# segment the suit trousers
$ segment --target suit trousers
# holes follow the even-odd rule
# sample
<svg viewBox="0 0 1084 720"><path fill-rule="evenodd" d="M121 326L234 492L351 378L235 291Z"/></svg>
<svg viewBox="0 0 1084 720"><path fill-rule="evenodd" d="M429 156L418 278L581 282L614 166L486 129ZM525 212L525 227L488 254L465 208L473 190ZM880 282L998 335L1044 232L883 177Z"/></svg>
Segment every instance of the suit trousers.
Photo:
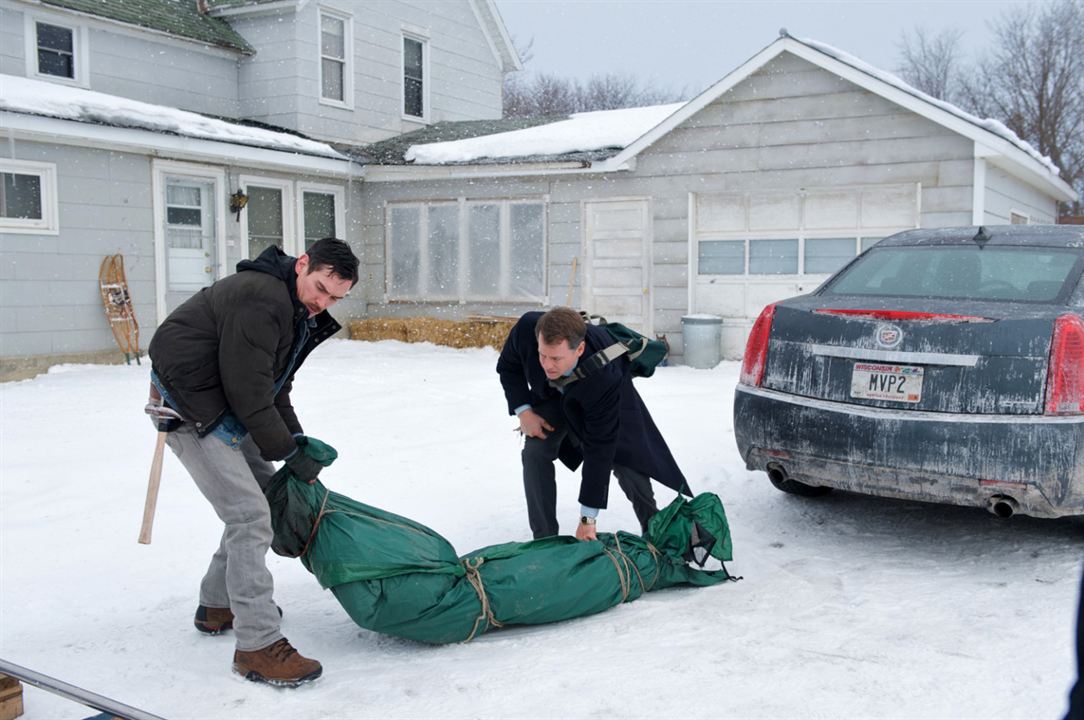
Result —
<svg viewBox="0 0 1084 720"><path fill-rule="evenodd" d="M269 505L262 491L276 469L270 462L263 460L251 436L246 436L235 449L213 436L200 438L188 422L167 435L167 443L189 473L197 486L225 525L218 549L214 554L200 587L200 604L210 607L232 609L237 650L250 651L264 648L282 638L279 612L273 600L273 579L265 561L273 535Z"/></svg>
<svg viewBox="0 0 1084 720"><path fill-rule="evenodd" d="M544 418L554 428L545 439L526 436L522 453L523 479L529 522L534 539L559 535L559 525L556 515L556 489L555 466L561 444L569 433L557 401L552 401L531 409ZM646 534L649 519L658 511L649 477L629 467L615 464L612 470L622 490L631 502L640 525L642 534ZM574 436L569 439L578 445L578 440Z"/></svg>

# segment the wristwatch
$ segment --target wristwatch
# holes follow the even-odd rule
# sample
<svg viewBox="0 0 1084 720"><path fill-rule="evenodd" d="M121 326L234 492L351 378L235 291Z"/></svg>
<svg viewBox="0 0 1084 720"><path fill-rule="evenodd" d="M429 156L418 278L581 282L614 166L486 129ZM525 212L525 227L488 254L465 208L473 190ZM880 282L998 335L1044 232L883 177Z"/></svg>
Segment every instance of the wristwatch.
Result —
<svg viewBox="0 0 1084 720"><path fill-rule="evenodd" d="M583 525L595 526L596 522L596 517L582 516L581 515L580 522Z"/></svg>

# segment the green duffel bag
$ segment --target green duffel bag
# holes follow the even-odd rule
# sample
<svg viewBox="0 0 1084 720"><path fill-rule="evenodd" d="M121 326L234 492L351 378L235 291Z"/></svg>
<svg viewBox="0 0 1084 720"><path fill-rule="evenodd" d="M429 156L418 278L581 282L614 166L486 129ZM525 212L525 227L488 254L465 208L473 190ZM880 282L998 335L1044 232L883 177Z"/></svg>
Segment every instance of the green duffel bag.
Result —
<svg viewBox="0 0 1084 720"><path fill-rule="evenodd" d="M680 497L653 517L646 537L623 532L599 534L599 541L583 542L567 536L489 546L460 557L443 537L423 525L328 490L318 481L311 485L297 480L285 466L272 478L265 492L271 507L274 530L273 550L282 555L298 557L324 588L329 588L356 624L370 630L429 643L463 642L500 626L548 623L595 613L635 599L647 591L680 585L708 586L733 578L724 569L702 570L708 557L729 562L732 554L731 539L723 507L717 496L706 492L688 501ZM328 464L335 459L335 450L312 439L311 453Z"/></svg>

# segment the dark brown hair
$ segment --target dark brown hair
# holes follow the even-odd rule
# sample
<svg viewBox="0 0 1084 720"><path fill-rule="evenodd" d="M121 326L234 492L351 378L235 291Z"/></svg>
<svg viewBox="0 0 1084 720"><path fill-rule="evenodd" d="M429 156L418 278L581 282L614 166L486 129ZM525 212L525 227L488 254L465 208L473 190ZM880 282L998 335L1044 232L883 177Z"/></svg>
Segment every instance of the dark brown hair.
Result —
<svg viewBox="0 0 1084 720"><path fill-rule="evenodd" d="M567 341L570 348L575 349L584 340L586 333L586 324L583 318L578 312L567 307L556 307L543 314L538 320L535 327L535 336L541 336L541 341L548 345L555 344L562 340Z"/></svg>

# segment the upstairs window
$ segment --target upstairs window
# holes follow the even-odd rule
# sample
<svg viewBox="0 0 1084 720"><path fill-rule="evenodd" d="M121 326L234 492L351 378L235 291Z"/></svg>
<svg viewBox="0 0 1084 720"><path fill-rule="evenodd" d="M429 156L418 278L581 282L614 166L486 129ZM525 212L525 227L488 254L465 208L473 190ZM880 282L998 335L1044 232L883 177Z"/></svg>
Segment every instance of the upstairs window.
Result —
<svg viewBox="0 0 1084 720"><path fill-rule="evenodd" d="M425 66L426 68L426 44L423 40L408 36L403 36L403 112L405 116L423 119L427 116Z"/></svg>
<svg viewBox="0 0 1084 720"><path fill-rule="evenodd" d="M39 73L75 80L74 39L73 29L40 22L36 22L38 69Z"/></svg>
<svg viewBox="0 0 1084 720"><path fill-rule="evenodd" d="M54 21L37 18L33 18L28 15L26 22L26 47L28 63L28 75L80 85L86 85L86 76L85 31L81 28L60 24Z"/></svg>
<svg viewBox="0 0 1084 720"><path fill-rule="evenodd" d="M352 101L352 88L351 59L352 53L351 24L349 18L321 11L320 16L320 76L321 100L335 104L351 105Z"/></svg>

